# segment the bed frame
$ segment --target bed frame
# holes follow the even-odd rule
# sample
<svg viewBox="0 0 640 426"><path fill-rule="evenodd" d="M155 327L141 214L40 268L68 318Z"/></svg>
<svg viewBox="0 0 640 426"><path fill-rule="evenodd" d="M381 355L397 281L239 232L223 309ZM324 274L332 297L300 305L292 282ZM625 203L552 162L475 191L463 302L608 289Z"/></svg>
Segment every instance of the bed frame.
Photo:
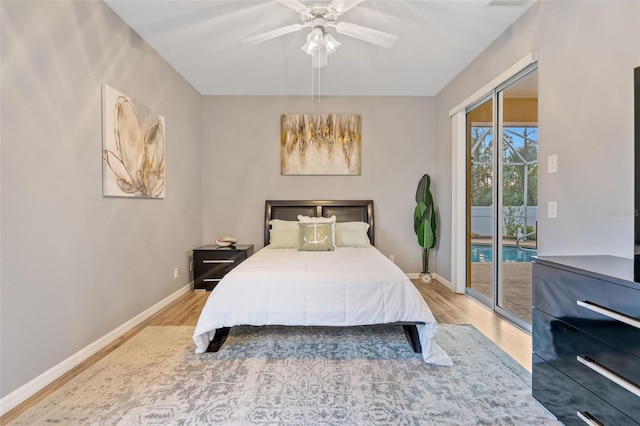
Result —
<svg viewBox="0 0 640 426"><path fill-rule="evenodd" d="M265 246L269 243L269 221L273 219L289 220L298 221L297 215L316 217L330 217L336 215L336 222L345 222L356 221L365 222L370 225L368 235L372 245L375 245L374 213L372 200L344 200L322 201L297 201L267 200L265 204L264 242Z"/></svg>
<svg viewBox="0 0 640 426"><path fill-rule="evenodd" d="M356 221L365 222L370 225L368 233L371 244L375 246L375 234L373 200L367 200L266 200L265 205L264 228L264 245L269 245L269 221L273 219L289 220L298 221L297 215L316 217L327 217L336 216L336 222L347 222ZM402 325L406 336L415 353L421 353L422 349L419 340L416 323L392 323ZM206 352L217 352L225 341L231 328L226 327L216 330L214 337L208 347Z"/></svg>

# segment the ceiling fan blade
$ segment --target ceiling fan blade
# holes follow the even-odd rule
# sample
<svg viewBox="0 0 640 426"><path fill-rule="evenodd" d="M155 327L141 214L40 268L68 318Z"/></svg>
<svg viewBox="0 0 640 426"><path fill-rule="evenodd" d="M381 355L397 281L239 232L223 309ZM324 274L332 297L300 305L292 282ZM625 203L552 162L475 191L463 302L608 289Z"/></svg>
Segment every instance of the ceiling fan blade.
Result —
<svg viewBox="0 0 640 426"><path fill-rule="evenodd" d="M293 24L288 26L283 27L272 30L259 34L245 38L241 41L244 43L258 43L262 42L287 34L298 31L305 26L301 24Z"/></svg>
<svg viewBox="0 0 640 426"><path fill-rule="evenodd" d="M338 14L342 14L366 0L334 0L327 6Z"/></svg>
<svg viewBox="0 0 640 426"><path fill-rule="evenodd" d="M336 31L341 34L356 38L382 47L389 48L393 46L397 42L398 38L397 36L371 28L347 22L339 22L336 26Z"/></svg>
<svg viewBox="0 0 640 426"><path fill-rule="evenodd" d="M306 6L299 1L297 0L278 0L279 2L288 7L294 10L299 13L307 9L307 6Z"/></svg>

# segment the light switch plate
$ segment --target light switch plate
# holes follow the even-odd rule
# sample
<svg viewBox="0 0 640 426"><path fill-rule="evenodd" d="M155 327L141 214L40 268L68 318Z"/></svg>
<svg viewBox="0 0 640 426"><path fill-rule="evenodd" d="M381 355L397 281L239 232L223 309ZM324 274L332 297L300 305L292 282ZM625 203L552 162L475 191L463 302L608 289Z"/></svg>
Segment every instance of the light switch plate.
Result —
<svg viewBox="0 0 640 426"><path fill-rule="evenodd" d="M557 173L558 171L558 156L559 155L555 154L553 155L549 155L548 158L548 173Z"/></svg>
<svg viewBox="0 0 640 426"><path fill-rule="evenodd" d="M557 218L557 202L555 201L549 201L548 204L548 218Z"/></svg>

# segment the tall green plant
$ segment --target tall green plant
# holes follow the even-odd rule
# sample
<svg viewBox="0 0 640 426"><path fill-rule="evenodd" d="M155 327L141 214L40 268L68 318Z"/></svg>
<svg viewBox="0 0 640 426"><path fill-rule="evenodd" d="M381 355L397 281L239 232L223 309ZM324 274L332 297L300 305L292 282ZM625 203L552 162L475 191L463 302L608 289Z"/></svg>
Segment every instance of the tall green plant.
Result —
<svg viewBox="0 0 640 426"><path fill-rule="evenodd" d="M419 180L415 199L417 204L414 211L414 231L416 232L418 243L422 248L422 273L429 273L429 250L435 246L436 240L436 233L437 227L435 206L433 196L430 190L430 176L426 174Z"/></svg>

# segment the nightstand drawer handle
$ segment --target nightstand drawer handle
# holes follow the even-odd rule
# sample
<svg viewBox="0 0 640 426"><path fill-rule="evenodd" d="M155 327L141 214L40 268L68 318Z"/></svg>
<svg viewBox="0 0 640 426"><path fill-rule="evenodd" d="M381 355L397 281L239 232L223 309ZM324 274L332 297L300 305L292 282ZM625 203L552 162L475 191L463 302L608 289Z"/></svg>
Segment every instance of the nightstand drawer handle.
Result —
<svg viewBox="0 0 640 426"><path fill-rule="evenodd" d="M608 317L622 322L636 328L640 329L640 320L614 311L600 306L587 301L577 301L577 305L581 306L592 311L596 312Z"/></svg>
<svg viewBox="0 0 640 426"><path fill-rule="evenodd" d="M603 424L598 421L592 416L587 412L583 412L577 411L577 417L584 421L587 425L592 426L603 426Z"/></svg>
<svg viewBox="0 0 640 426"><path fill-rule="evenodd" d="M222 280L220 279L210 279L206 278L202 281L207 282L218 282Z"/></svg>
<svg viewBox="0 0 640 426"><path fill-rule="evenodd" d="M230 263L234 263L235 261L231 259L232 260L203 260L203 263L206 264L217 264Z"/></svg>
<svg viewBox="0 0 640 426"><path fill-rule="evenodd" d="M583 364L589 368L603 376L637 396L640 397L640 387L639 387L605 367L594 361L584 357L577 355L577 361Z"/></svg>

